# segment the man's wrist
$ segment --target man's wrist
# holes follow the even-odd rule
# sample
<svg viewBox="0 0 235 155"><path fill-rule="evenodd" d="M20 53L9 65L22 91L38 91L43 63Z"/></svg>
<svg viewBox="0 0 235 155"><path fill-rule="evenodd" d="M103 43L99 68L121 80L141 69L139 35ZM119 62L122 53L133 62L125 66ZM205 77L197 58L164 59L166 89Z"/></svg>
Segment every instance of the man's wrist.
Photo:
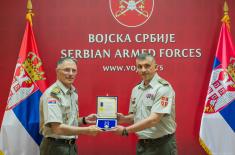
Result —
<svg viewBox="0 0 235 155"><path fill-rule="evenodd" d="M82 122L85 126L87 123L85 117L82 118Z"/></svg>
<svg viewBox="0 0 235 155"><path fill-rule="evenodd" d="M126 129L125 127L122 132L122 136L128 136L129 135L127 130Z"/></svg>

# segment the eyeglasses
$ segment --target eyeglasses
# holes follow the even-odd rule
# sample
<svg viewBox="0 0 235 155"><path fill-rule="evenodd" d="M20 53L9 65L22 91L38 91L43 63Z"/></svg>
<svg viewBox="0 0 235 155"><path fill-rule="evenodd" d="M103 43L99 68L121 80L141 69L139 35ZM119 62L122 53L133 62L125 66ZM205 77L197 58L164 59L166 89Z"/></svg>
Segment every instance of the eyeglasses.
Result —
<svg viewBox="0 0 235 155"><path fill-rule="evenodd" d="M72 73L73 74L77 74L77 70L72 68L65 68L63 69L58 69L60 70L67 74Z"/></svg>

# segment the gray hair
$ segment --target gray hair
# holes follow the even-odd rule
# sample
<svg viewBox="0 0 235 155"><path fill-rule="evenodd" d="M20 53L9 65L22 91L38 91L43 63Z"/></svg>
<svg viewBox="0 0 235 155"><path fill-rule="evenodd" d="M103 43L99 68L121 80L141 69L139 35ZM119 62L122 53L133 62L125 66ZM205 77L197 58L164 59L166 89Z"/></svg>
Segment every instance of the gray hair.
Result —
<svg viewBox="0 0 235 155"><path fill-rule="evenodd" d="M154 56L153 56L149 53L143 53L139 54L136 58L138 60L146 60L147 58L151 58L154 63L156 63Z"/></svg>
<svg viewBox="0 0 235 155"><path fill-rule="evenodd" d="M76 65L77 63L78 62L74 59L70 57L63 57L65 58L60 58L57 62L57 69L58 67L58 66L62 64L66 61L71 61L75 63Z"/></svg>

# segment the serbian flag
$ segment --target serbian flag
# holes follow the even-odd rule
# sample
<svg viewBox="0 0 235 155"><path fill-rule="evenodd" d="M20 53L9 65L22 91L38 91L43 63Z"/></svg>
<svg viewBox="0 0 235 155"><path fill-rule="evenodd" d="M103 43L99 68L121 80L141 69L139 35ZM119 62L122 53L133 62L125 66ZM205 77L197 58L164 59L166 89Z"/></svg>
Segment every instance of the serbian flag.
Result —
<svg viewBox="0 0 235 155"><path fill-rule="evenodd" d="M222 21L222 25L213 66L213 68L210 80L206 99L204 109L202 116L200 130L200 144L208 154L213 155L235 155L235 55L234 46L232 42L229 24L229 17L226 13Z"/></svg>
<svg viewBox="0 0 235 155"><path fill-rule="evenodd" d="M37 46L36 44L32 27L32 21L31 19L32 13L28 13L26 27L18 58L16 65L15 70L5 111L2 123L0 134L0 154L9 155L39 155L39 146L43 136L39 134L39 100L46 87L45 82L45 76L44 72L42 68L42 62L39 56Z"/></svg>

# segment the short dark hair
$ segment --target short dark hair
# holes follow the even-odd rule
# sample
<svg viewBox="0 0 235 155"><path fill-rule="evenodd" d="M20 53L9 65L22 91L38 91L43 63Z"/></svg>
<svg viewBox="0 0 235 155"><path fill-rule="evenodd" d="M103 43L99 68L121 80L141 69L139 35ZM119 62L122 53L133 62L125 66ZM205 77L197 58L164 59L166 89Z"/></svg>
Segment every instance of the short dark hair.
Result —
<svg viewBox="0 0 235 155"><path fill-rule="evenodd" d="M156 63L154 56L153 56L149 53L144 53L146 52L139 54L136 59L139 60L144 60L148 57L152 58L152 60Z"/></svg>
<svg viewBox="0 0 235 155"><path fill-rule="evenodd" d="M77 63L77 62L74 58L68 57L62 57L64 58L60 58L57 62L57 67L63 63L63 62L68 60L71 61L73 61L76 65Z"/></svg>

